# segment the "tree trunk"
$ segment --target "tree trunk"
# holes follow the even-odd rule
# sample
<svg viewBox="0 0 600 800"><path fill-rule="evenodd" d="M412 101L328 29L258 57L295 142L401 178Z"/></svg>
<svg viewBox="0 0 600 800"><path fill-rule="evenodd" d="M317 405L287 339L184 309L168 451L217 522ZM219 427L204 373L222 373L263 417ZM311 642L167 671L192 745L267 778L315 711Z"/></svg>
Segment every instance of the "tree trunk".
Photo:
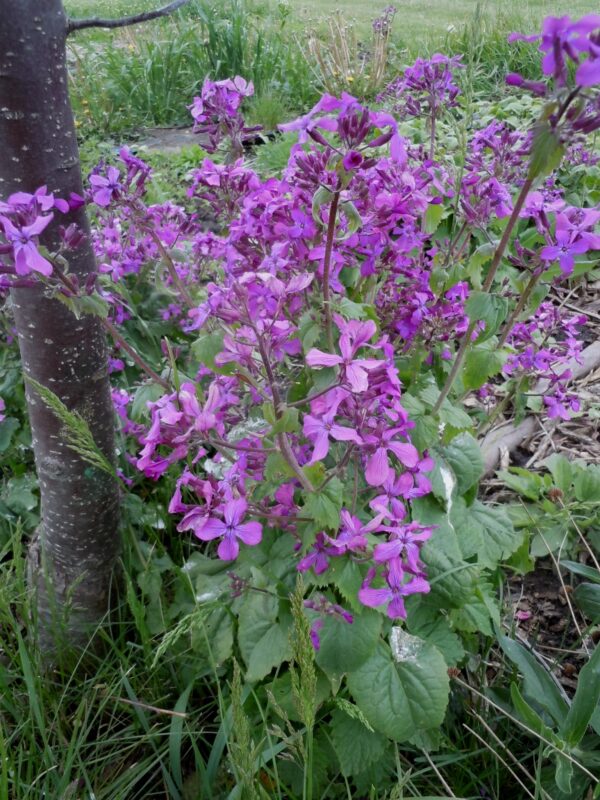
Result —
<svg viewBox="0 0 600 800"><path fill-rule="evenodd" d="M90 466L68 447L58 419L29 385L27 398L41 498L41 522L29 551L29 582L35 591L40 645L45 650L58 651L63 645L81 646L107 612L112 573L119 547L118 524L118 485L111 476ZM0 196L4 198L16 191L32 192L43 184L58 197L68 199L72 192L83 194L75 127L68 94L65 46L67 27L61 0L0 0ZM100 450L114 463L114 418L107 369L107 351L103 327L97 317L86 315L79 320L60 302L46 298L41 287L13 289L12 302L24 373L54 392L69 409L83 415ZM86 233L86 242L71 255L69 271L78 276L81 286L96 267L84 208L65 215L58 213L40 240L52 252L58 245L58 226L75 222Z"/></svg>

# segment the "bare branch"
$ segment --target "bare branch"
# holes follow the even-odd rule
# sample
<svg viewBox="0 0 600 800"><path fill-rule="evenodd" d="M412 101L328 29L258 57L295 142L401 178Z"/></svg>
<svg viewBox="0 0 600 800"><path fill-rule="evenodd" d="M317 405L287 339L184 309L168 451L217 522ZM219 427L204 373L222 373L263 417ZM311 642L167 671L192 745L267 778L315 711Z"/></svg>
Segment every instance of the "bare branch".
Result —
<svg viewBox="0 0 600 800"><path fill-rule="evenodd" d="M82 19L69 19L67 22L67 36L75 31L94 27L107 28L115 28L127 26L156 19L170 14L189 2L189 0L175 0L164 7L151 11L145 12L127 17L111 19L107 19L95 17Z"/></svg>

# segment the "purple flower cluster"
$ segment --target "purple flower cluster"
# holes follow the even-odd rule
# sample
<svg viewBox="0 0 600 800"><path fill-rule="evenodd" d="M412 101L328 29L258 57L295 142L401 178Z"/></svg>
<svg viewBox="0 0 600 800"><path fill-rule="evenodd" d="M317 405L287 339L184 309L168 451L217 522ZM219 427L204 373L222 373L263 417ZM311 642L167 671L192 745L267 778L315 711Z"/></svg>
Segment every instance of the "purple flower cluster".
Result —
<svg viewBox="0 0 600 800"><path fill-rule="evenodd" d="M202 136L202 147L209 153L215 153L225 140L235 157L242 155L244 138L250 133L260 130L260 126L246 127L241 111L241 105L244 98L251 97L254 93L254 85L238 75L234 78L215 82L205 79L200 95L195 97L190 109L194 122L194 131Z"/></svg>
<svg viewBox="0 0 600 800"><path fill-rule="evenodd" d="M100 295L108 302L111 325L130 319L129 288L152 277L163 305L155 310L158 324L177 321L176 345L163 345L163 355L180 370L145 371L166 388L161 398L148 403L150 424L142 429L129 418L127 392L116 390L113 399L124 431L141 446L134 466L154 481L169 472L177 481L168 512L179 516L178 530L190 531L223 561L237 558L241 544L252 547L274 531L294 537L298 570L327 578L337 559L352 560L364 578L357 598L367 607L384 607L391 618L405 617L405 597L430 590L419 553L434 531L414 518L412 501L430 493L433 459L417 447L399 370L417 396L420 380L416 364L433 365L436 377L449 371L448 363L485 329L485 321L469 318L467 307L472 290L492 287L515 311L510 325L497 335L510 351L503 370L505 377L544 377L547 383L544 401L551 417L564 417L579 407L568 391L566 362L581 352L576 330L584 322L544 302L532 318L513 324L523 310L508 279L484 281L486 268L469 262L479 244L502 232L505 217L520 224L502 259L508 274L530 279L524 298L542 276L570 275L579 256L600 247L598 209L569 207L551 178L533 190L530 175L533 138L496 121L473 135L461 170L434 161L435 120L457 101L453 74L459 60L436 56L411 67L401 79L401 115L428 114L433 129L429 153L403 139L394 114L370 109L348 94L324 97L306 114L281 128L299 134L283 176L263 180L238 158L222 166L206 159L193 174L189 195L193 211L170 203L147 205L145 191L151 170L125 149L118 167L103 164L93 171L85 199L96 208L97 224L92 238L100 270ZM33 271L52 278L52 264L38 249L37 238L56 211L69 207L41 190L35 195L14 195L0 207L2 273L30 278ZM237 157L247 131L240 108L253 86L239 78L206 83L191 108L194 120L214 151L225 138ZM554 37L554 61L544 67L555 74L562 59L577 57L579 68L597 61L596 40L584 26ZM340 607L325 600L312 610L351 621ZM221 220L217 233L205 230L201 219L206 207ZM124 354L119 349L111 365L122 369ZM311 630L316 647L322 621ZM64 241L75 242L78 233L70 231ZM452 219L445 229L435 227L445 218Z"/></svg>

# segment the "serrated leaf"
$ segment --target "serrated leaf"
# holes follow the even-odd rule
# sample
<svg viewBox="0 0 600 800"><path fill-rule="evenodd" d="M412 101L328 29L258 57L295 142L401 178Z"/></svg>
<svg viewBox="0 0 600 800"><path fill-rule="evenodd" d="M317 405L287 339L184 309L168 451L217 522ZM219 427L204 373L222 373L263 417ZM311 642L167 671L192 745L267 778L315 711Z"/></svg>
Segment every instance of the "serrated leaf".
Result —
<svg viewBox="0 0 600 800"><path fill-rule="evenodd" d="M473 436L465 432L455 437L450 444L442 448L442 454L445 461L451 468L454 474L456 482L456 490L459 495L463 495L478 482L483 473L483 459L480 446Z"/></svg>
<svg viewBox="0 0 600 800"><path fill-rule="evenodd" d="M432 588L436 594L441 596L447 605L452 608L460 607L472 596L474 585L480 573L479 567L465 561L460 550L456 531L450 523L446 512L430 498L420 498L412 502L414 518L423 524L436 526L431 537L423 546L421 553Z"/></svg>
<svg viewBox="0 0 600 800"><path fill-rule="evenodd" d="M478 347L474 347L466 353L462 375L463 386L465 390L472 390L477 389L484 385L490 378L500 372L505 360L501 353L486 348Z"/></svg>
<svg viewBox="0 0 600 800"><path fill-rule="evenodd" d="M277 622L279 603L278 598L268 592L252 592L245 597L239 614L238 627L238 642L240 651L249 671L252 667L252 677L247 680L258 680L265 676L272 669L288 657L288 641L285 633Z"/></svg>
<svg viewBox="0 0 600 800"><path fill-rule="evenodd" d="M308 495L305 499L305 503L302 509L303 516L307 516L320 526L336 531L338 530L340 523L340 513L343 501L343 487L339 479L333 478L321 492L314 492Z"/></svg>
<svg viewBox="0 0 600 800"><path fill-rule="evenodd" d="M410 633L432 644L438 648L444 657L448 667L454 666L464 658L465 652L460 637L452 630L446 617L441 616L439 606L433 602L431 596L421 596L408 597L406 604L407 612L407 627Z"/></svg>
<svg viewBox="0 0 600 800"><path fill-rule="evenodd" d="M246 680L251 683L261 680L284 661L289 659L291 655L289 640L286 630L279 624L275 624L268 628L252 651L247 661Z"/></svg>
<svg viewBox="0 0 600 800"><path fill-rule="evenodd" d="M476 500L470 508L470 513L476 522L480 524L483 530L481 549L479 555L479 561L487 566L494 568L501 562L510 556L520 545L524 534L516 532L508 515L502 508L486 505Z"/></svg>
<svg viewBox="0 0 600 800"><path fill-rule="evenodd" d="M429 234L434 234L440 224L445 212L445 207L440 203L435 204L433 203L429 203L425 215L425 231Z"/></svg>
<svg viewBox="0 0 600 800"><path fill-rule="evenodd" d="M216 356L222 352L224 348L224 332L220 330L210 333L202 334L191 346L192 352L201 365L205 366L212 370L216 368L215 360Z"/></svg>
<svg viewBox="0 0 600 800"><path fill-rule="evenodd" d="M415 637L410 637L414 640L409 654L400 661L394 661L389 647L380 642L375 652L360 668L348 676L348 686L356 703L375 730L398 742L406 741L417 731L437 727L443 720L447 706L449 685L446 663L437 648Z"/></svg>
<svg viewBox="0 0 600 800"><path fill-rule="evenodd" d="M331 716L331 737L334 749L339 761L341 773L346 777L359 773L381 758L387 745L387 740L381 733L371 732L359 721L350 717L345 712L335 708Z"/></svg>
<svg viewBox="0 0 600 800"><path fill-rule="evenodd" d="M496 333L506 318L508 311L508 300L504 297L492 294L486 292L474 291L470 295L465 304L465 310L471 321L481 321L485 322L485 328L479 335L477 339L477 343L484 342Z"/></svg>
<svg viewBox="0 0 600 800"><path fill-rule="evenodd" d="M458 430L464 430L472 428L473 423L468 413L458 406L456 406L446 400L442 406L439 413L440 420L447 425Z"/></svg>
<svg viewBox="0 0 600 800"><path fill-rule="evenodd" d="M379 637L383 621L382 616L376 612L365 608L361 613L355 615L352 623L348 623L336 616L327 616L320 632L320 647L315 656L316 664L329 676L339 676L357 669L374 653Z"/></svg>

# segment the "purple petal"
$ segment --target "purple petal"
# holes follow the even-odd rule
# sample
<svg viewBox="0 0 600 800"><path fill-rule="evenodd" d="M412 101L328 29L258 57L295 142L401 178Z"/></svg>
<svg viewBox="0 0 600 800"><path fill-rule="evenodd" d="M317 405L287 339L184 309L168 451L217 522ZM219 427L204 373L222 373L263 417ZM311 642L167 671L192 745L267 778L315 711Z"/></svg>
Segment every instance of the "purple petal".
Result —
<svg viewBox="0 0 600 800"><path fill-rule="evenodd" d="M368 607L377 607L387 602L392 596L391 590L384 588L379 589L367 588L361 588L358 593L358 600L364 605Z"/></svg>
<svg viewBox="0 0 600 800"><path fill-rule="evenodd" d="M329 438L327 432L324 431L318 435L316 440L312 456L308 463L311 465L322 460L327 456L329 448Z"/></svg>
<svg viewBox="0 0 600 800"><path fill-rule="evenodd" d="M372 486L378 486L384 483L388 476L389 472L389 466L386 448L379 447L375 452L368 460L365 473L366 481Z"/></svg>
<svg viewBox="0 0 600 800"><path fill-rule="evenodd" d="M224 511L224 515L227 525L235 528L243 517L247 509L247 504L244 498L238 498L228 502L225 507Z"/></svg>
<svg viewBox="0 0 600 800"><path fill-rule="evenodd" d="M405 546L400 540L395 540L390 542L378 544L375 548L373 558L376 563L383 563L399 556Z"/></svg>
<svg viewBox="0 0 600 800"><path fill-rule="evenodd" d="M194 532L197 537L204 541L210 541L223 535L227 530L227 525L222 520L215 518L209 518L199 530L195 530Z"/></svg>
<svg viewBox="0 0 600 800"><path fill-rule="evenodd" d="M255 521L252 521L238 526L235 530L235 535L245 543L250 546L258 545L262 538L262 528L261 524Z"/></svg>
<svg viewBox="0 0 600 800"><path fill-rule="evenodd" d="M332 367L342 363L342 358L338 355L325 353L313 347L306 356L306 362L310 367L319 366Z"/></svg>
<svg viewBox="0 0 600 800"><path fill-rule="evenodd" d="M362 440L357 431L351 428L345 427L335 424L331 426L330 433L331 436L338 441L352 441L358 444L362 444Z"/></svg>
<svg viewBox="0 0 600 800"><path fill-rule="evenodd" d="M217 552L219 559L229 561L236 559L239 553L239 546L237 540L234 535L226 535L219 545Z"/></svg>
<svg viewBox="0 0 600 800"><path fill-rule="evenodd" d="M368 375L366 371L355 363L351 363L346 366L345 372L346 379L350 385L351 389L354 393L362 393L368 389Z"/></svg>
<svg viewBox="0 0 600 800"><path fill-rule="evenodd" d="M412 468L416 466L419 460L419 454L417 450L411 443L388 442L388 447L400 461L404 465L410 468Z"/></svg>

